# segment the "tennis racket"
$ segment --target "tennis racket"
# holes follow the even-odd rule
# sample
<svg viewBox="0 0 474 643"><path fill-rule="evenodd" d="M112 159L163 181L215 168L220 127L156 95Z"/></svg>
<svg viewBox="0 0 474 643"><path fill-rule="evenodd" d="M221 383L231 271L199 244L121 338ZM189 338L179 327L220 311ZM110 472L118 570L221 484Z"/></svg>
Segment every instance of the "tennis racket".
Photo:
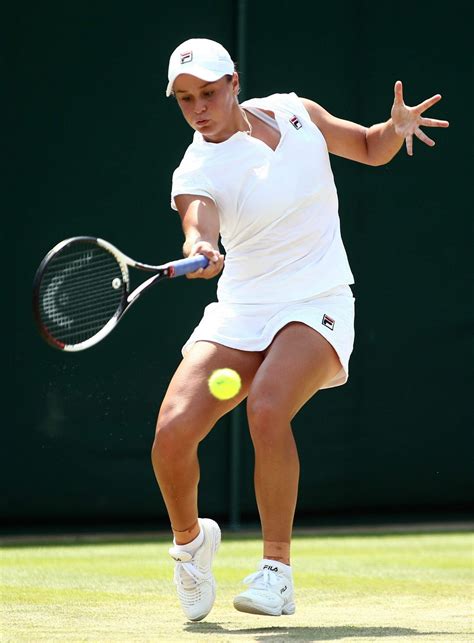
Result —
<svg viewBox="0 0 474 643"><path fill-rule="evenodd" d="M67 239L59 243L47 253L39 266L34 279L33 290L33 302L34 316L42 336L51 346L64 351L80 351L91 347L106 337L116 326L125 313L144 291L164 279L187 274L208 265L208 260L203 254L157 266L138 262L124 254L109 242L93 237L81 236ZM155 273L131 291L129 267Z"/></svg>

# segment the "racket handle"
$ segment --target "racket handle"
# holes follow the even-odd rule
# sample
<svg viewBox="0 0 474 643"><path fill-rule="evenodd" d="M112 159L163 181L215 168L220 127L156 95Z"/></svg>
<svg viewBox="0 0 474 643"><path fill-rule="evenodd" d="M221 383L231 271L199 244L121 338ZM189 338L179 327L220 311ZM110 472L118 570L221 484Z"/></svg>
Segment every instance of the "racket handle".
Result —
<svg viewBox="0 0 474 643"><path fill-rule="evenodd" d="M195 256L170 262L168 266L172 271L171 277L175 277L184 275L197 270L200 268L204 268L208 265L209 261L204 255L197 255Z"/></svg>

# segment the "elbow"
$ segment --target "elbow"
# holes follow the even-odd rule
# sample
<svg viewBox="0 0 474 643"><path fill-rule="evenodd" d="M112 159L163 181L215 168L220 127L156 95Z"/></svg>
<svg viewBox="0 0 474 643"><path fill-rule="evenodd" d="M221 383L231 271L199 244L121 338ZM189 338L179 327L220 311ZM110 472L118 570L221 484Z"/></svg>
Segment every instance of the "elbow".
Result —
<svg viewBox="0 0 474 643"><path fill-rule="evenodd" d="M383 156L371 157L369 156L367 159L366 164L373 167L379 167L387 164L392 160L393 156L387 157L388 156L381 157Z"/></svg>

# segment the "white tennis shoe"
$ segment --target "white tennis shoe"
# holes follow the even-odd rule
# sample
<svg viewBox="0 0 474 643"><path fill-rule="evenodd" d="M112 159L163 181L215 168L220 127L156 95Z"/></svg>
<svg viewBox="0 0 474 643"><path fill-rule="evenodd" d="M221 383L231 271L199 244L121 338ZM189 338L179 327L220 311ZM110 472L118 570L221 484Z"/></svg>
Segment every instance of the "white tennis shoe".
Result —
<svg viewBox="0 0 474 643"><path fill-rule="evenodd" d="M263 559L260 564L258 571L246 577L243 582L249 585L249 589L235 597L233 605L239 611L255 614L275 616L294 614L295 610L292 575L290 567L282 564L275 560Z"/></svg>
<svg viewBox="0 0 474 643"><path fill-rule="evenodd" d="M174 574L174 580L183 611L189 620L198 621L206 617L212 609L215 600L216 590L216 583L212 573L212 565L213 559L219 547L221 538L221 531L216 522L210 519L199 519L199 523L204 535L204 541L197 551L193 555L174 546L169 549L169 553L176 562Z"/></svg>

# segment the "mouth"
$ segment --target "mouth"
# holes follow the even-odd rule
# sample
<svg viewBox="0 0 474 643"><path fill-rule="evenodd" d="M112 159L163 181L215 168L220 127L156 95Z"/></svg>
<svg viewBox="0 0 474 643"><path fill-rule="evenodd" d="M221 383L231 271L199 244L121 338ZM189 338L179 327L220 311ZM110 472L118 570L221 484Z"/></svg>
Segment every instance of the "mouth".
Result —
<svg viewBox="0 0 474 643"><path fill-rule="evenodd" d="M209 119L203 119L196 121L196 123L195 123L197 127L203 127L207 125L210 122Z"/></svg>

